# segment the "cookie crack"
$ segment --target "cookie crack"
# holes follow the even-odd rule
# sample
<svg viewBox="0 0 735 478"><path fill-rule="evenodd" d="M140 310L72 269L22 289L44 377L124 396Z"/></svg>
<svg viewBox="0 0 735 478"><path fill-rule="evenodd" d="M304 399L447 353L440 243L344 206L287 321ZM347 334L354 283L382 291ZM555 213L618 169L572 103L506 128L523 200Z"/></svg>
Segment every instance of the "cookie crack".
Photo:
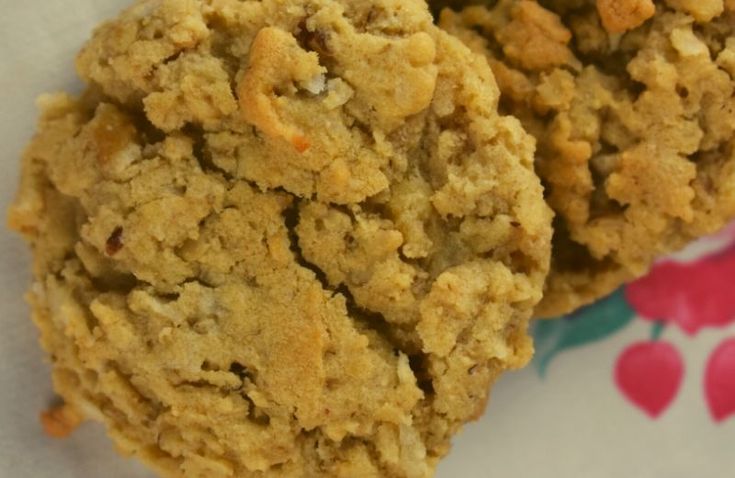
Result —
<svg viewBox="0 0 735 478"><path fill-rule="evenodd" d="M290 250L293 254L298 265L314 273L315 278L319 281L323 289L332 292L334 292L330 285L326 275L317 265L307 261L299 245L299 238L296 230L300 220L299 209L301 201L296 197L291 205L283 211L283 216L285 225L287 232L290 245Z"/></svg>
<svg viewBox="0 0 735 478"><path fill-rule="evenodd" d="M290 243L290 249L299 265L313 272L323 289L331 293L335 296L339 295L344 299L348 317L362 327L372 330L388 343L397 352L403 352L409 357L421 353L419 347L397 337L403 331L397 324L390 324L381 313L366 309L358 304L346 283L342 282L335 285L330 283L325 272L316 265L306 259L299 245L299 240L297 229L300 219L299 209L302 201L297 199L283 213ZM411 367L416 377L417 371Z"/></svg>

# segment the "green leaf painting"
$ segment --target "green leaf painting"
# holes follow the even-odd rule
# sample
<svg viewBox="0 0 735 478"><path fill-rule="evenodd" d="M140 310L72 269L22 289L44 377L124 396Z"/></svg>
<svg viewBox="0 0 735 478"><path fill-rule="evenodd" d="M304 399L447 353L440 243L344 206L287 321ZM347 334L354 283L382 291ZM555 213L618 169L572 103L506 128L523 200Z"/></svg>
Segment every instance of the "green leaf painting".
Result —
<svg viewBox="0 0 735 478"><path fill-rule="evenodd" d="M533 334L535 342L536 354L534 360L534 365L540 376L544 377L551 362L558 354L567 349L578 347L589 343L599 341L617 332L626 326L634 318L635 313L627 303L621 288L609 296L590 306L584 308L566 317L554 320L545 320L537 321L533 327Z"/></svg>

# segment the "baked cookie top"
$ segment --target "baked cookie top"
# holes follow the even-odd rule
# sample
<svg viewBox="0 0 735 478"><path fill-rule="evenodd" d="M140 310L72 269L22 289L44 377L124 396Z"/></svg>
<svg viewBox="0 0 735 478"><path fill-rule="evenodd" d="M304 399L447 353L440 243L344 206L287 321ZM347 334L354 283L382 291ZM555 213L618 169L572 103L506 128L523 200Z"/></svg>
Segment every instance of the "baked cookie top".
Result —
<svg viewBox="0 0 735 478"><path fill-rule="evenodd" d="M441 17L441 26L463 39L473 50L487 54L502 92L501 111L515 115L538 140L537 170L547 188L548 202L556 213L552 267L544 298L536 313L541 316L557 316L609 293L624 282L643 274L656 257L684 245L688 240L719 230L735 213L735 2L670 0L653 4L648 0L550 1L502 0L491 7L470 5L459 14L446 10Z"/></svg>
<svg viewBox="0 0 735 478"><path fill-rule="evenodd" d="M532 352L526 324L541 294L550 258L551 216L533 169L533 141L517 120L497 115L499 93L486 61L434 26L425 2L400 0L340 1L316 0L142 0L98 28L78 57L78 71L89 87L79 99L62 94L42 96L39 131L25 153L21 188L9 220L33 244L35 281L29 295L44 347L52 357L55 388L75 411L103 421L120 449L141 458L167 476L421 477L430 475L460 425L482 413L490 384L503 370L524 365Z"/></svg>

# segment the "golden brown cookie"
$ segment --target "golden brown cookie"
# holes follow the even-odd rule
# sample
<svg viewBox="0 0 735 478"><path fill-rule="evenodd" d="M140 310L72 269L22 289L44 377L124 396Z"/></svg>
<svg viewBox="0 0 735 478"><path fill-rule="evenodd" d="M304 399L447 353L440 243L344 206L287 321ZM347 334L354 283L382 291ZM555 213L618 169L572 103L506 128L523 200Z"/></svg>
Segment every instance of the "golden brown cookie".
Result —
<svg viewBox="0 0 735 478"><path fill-rule="evenodd" d="M146 461L166 477L428 477L461 425L482 413L491 383L502 371L525 364L532 350L526 324L541 294L550 258L551 216L533 169L533 140L514 119L497 115L498 90L486 61L434 26L425 2L400 0L341 1L323 0L168 0L139 2L97 30L78 58L78 69L89 88L79 99L60 94L42 97L39 131L25 153L21 187L9 221L31 241L35 278L29 297L44 347L52 357L54 386L66 402L69 415L102 420L120 450Z"/></svg>
<svg viewBox="0 0 735 478"><path fill-rule="evenodd" d="M735 215L735 3L718 0L657 2L656 14L648 0L605 1L557 0L539 3L527 0L502 0L491 6L468 6L459 14L445 9L439 22L446 30L462 38L468 46L488 57L502 92L501 111L515 115L538 140L537 168L547 191L549 203L556 213L552 269L537 316L558 316L607 294L624 282L643 274L657 256L681 247L693 238L716 231Z"/></svg>

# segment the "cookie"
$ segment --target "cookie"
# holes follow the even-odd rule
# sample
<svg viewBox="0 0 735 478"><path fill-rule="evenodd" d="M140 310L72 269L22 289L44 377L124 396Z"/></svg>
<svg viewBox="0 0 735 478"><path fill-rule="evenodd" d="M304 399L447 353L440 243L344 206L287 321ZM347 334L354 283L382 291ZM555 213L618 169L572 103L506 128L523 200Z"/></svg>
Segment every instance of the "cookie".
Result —
<svg viewBox="0 0 735 478"><path fill-rule="evenodd" d="M497 114L499 94L487 61L436 27L424 1L238 0L144 0L99 27L78 56L77 69L89 88L78 98L59 93L42 97L39 130L25 153L20 191L9 220L32 244L35 280L28 295L43 346L52 359L54 386L67 405L46 417L47 428L58 429L56 415L75 418L59 435L83 417L103 421L119 450L144 460L164 476L211 477L428 477L463 423L482 414L490 385L502 371L524 365L533 351L526 325L541 295L551 256L551 214L533 170L534 142L517 120Z"/></svg>
<svg viewBox="0 0 735 478"><path fill-rule="evenodd" d="M502 0L491 6L468 6L459 13L445 10L439 22L446 30L462 38L473 50L487 54L502 92L501 111L515 115L538 140L536 167L546 188L548 202L556 213L552 268L543 300L536 313L540 316L558 316L612 292L616 287L645 273L655 258L685 245L690 240L716 231L735 216L735 3L718 0L653 2L649 0L549 1L542 4L526 0Z"/></svg>

